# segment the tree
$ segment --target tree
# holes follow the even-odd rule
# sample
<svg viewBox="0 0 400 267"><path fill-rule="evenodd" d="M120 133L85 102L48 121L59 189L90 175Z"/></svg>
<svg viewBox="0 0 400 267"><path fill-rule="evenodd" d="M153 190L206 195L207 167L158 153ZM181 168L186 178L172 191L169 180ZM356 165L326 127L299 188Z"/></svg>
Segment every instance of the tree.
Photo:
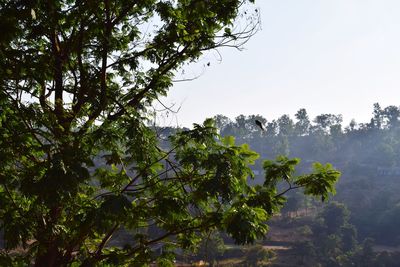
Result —
<svg viewBox="0 0 400 267"><path fill-rule="evenodd" d="M312 262L314 257L316 256L316 248L312 242L310 241L301 241L294 244L292 249L294 250L297 256L298 254L300 258L299 261L300 264L303 265L307 263L310 264L310 262Z"/></svg>
<svg viewBox="0 0 400 267"><path fill-rule="evenodd" d="M324 224L328 233L329 234L333 234L338 232L342 226L344 226L348 221L350 214L350 213L344 204L339 203L335 202L330 202L324 209L321 213L320 215L323 219L324 220Z"/></svg>
<svg viewBox="0 0 400 267"><path fill-rule="evenodd" d="M287 114L283 115L279 118L278 118L277 122L279 129L279 135L284 136L289 136L293 134L294 128L294 124L292 120Z"/></svg>
<svg viewBox="0 0 400 267"><path fill-rule="evenodd" d="M378 222L380 227L377 229L379 241L384 240L385 243L394 245L398 245L400 242L400 232L396 224L400 219L400 203L396 203L391 207L384 210L383 211L378 218Z"/></svg>
<svg viewBox="0 0 400 267"><path fill-rule="evenodd" d="M268 232L266 222L281 206L285 199L283 193L298 187L305 187L305 193L327 198L340 174L329 166L316 165L313 174L297 177L292 174L297 161L283 160L266 164L266 182L264 186L252 187L245 182L253 175L249 167L258 156L246 145L236 146L232 137L220 138L212 120L170 137L169 147L160 147L155 131L150 125L151 118L149 111L153 102L168 91L178 70L185 64L196 60L206 51L225 46L239 47L257 30L259 12L250 5L252 1L225 0L221 1L161 1L151 0L129 1L83 1L1 1L0 20L2 32L0 39L0 204L0 226L4 231L7 251L20 247L25 249L21 258L6 253L1 256L4 261L21 265L50 266L111 264L120 266L129 263L135 266L146 265L154 259L155 244L166 246L159 262L169 262L175 247L188 248L195 247L202 233L217 228L228 233L238 244L250 243ZM123 228L132 235L132 243L119 247L113 247L108 245L115 232ZM234 20L248 3L248 9L243 12L247 23L247 28L232 27ZM276 185L283 178L292 186L283 192L277 192ZM146 231L153 226L159 231Z"/></svg>
<svg viewBox="0 0 400 267"><path fill-rule="evenodd" d="M349 224L345 224L347 225L342 226L341 230L342 238L342 242L343 250L347 252L352 251L356 248L357 242L357 230L354 225Z"/></svg>
<svg viewBox="0 0 400 267"><path fill-rule="evenodd" d="M373 239L369 238L366 238L363 242L362 247L359 263L362 266L374 266L376 262L375 263L376 258L376 254L373 249L374 242Z"/></svg>
<svg viewBox="0 0 400 267"><path fill-rule="evenodd" d="M320 114L322 115L318 115L314 120L314 121L317 125L317 129L326 133L328 133L335 125L340 126L343 120L342 117L342 115L326 114Z"/></svg>
<svg viewBox="0 0 400 267"><path fill-rule="evenodd" d="M303 109L298 110L295 116L297 120L297 121L295 124L295 130L297 135L302 136L308 134L311 125L306 109L302 108Z"/></svg>
<svg viewBox="0 0 400 267"><path fill-rule="evenodd" d="M264 266L263 262L260 265L260 262L262 262L270 260L275 256L275 253L271 250L269 250L265 248L261 245L256 245L247 249L247 250L245 255L244 266L249 267Z"/></svg>
<svg viewBox="0 0 400 267"><path fill-rule="evenodd" d="M383 125L383 121L384 113L379 104L380 103L374 103L373 108L374 106L373 113L373 119L374 125L377 129L381 129L382 125Z"/></svg>
<svg viewBox="0 0 400 267"><path fill-rule="evenodd" d="M352 119L349 124L349 126L345 128L345 132L348 133L350 133L356 131L357 127L357 121L356 123L355 119Z"/></svg>
<svg viewBox="0 0 400 267"><path fill-rule="evenodd" d="M268 137L271 137L276 135L278 131L278 125L276 121L274 120L272 121L267 123L266 128L266 133Z"/></svg>
<svg viewBox="0 0 400 267"><path fill-rule="evenodd" d="M213 232L206 235L205 235L200 244L197 254L199 257L209 263L210 267L215 266L215 263L218 263L218 258L222 256L222 255L226 249L226 247L223 240L220 236L218 232Z"/></svg>
<svg viewBox="0 0 400 267"><path fill-rule="evenodd" d="M262 126L263 125L268 121L260 115L252 115L248 116L242 115L240 115L235 118L235 124L234 122L235 130L235 136L244 140L248 140L249 138L260 137L262 130L260 132L260 126L256 125L256 120L260 122Z"/></svg>
<svg viewBox="0 0 400 267"><path fill-rule="evenodd" d="M383 115L387 120L387 125L389 128L393 128L398 126L400 114L400 111L398 107L394 106L388 106L382 111Z"/></svg>
<svg viewBox="0 0 400 267"><path fill-rule="evenodd" d="M288 196L285 205L282 209L282 213L284 213L286 217L295 217L298 215L297 213L302 204L302 199L297 195L293 195L295 196ZM295 213L295 216L293 216L293 213Z"/></svg>
<svg viewBox="0 0 400 267"><path fill-rule="evenodd" d="M350 213L345 205L337 202L330 202L319 215L321 219L320 223L315 224L313 232L318 234L313 239L314 244L317 249L318 259L320 261L326 266L354 266L357 259L358 248L357 235L357 231L355 227L348 222Z"/></svg>
<svg viewBox="0 0 400 267"><path fill-rule="evenodd" d="M232 121L227 117L221 114L219 114L214 117L214 118L216 126L220 131L221 135L223 136L225 135L225 131L229 130L228 127L231 127L232 123Z"/></svg>

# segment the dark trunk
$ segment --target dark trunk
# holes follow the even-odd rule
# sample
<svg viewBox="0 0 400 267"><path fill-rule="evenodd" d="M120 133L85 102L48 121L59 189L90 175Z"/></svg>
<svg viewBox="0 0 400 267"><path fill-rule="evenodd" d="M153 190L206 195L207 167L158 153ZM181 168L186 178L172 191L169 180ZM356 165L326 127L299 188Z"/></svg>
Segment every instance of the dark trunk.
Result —
<svg viewBox="0 0 400 267"><path fill-rule="evenodd" d="M57 247L53 246L50 245L47 250L42 253L39 253L35 261L35 263L34 267L55 267L62 266L61 263L62 254L58 251Z"/></svg>

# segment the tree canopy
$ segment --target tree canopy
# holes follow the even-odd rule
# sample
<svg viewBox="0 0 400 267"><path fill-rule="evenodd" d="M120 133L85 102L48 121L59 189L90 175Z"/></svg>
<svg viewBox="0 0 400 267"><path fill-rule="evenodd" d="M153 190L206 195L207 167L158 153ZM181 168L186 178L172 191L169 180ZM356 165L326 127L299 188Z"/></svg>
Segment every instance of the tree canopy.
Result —
<svg viewBox="0 0 400 267"><path fill-rule="evenodd" d="M246 181L254 175L249 167L259 156L246 145L235 145L233 137L220 137L212 120L206 120L203 125L195 125L192 130L181 131L169 138L168 145L161 146L156 129L150 126L152 104L172 86L175 74L183 65L197 60L206 51L225 46L240 47L258 28L258 10L252 5L253 1L219 0L200 1L196 0L162 1L150 0L128 1L1 1L0 18L0 143L0 226L4 231L7 251L0 253L1 265L32 264L36 266L64 266L69 265L94 266L101 263L120 265L127 264L145 265L153 261L157 245L164 247L158 261L171 262L176 247L187 249L196 247L203 233L215 229L227 232L238 244L250 243L264 235L268 229L266 222L285 203L284 192L300 187L305 187L305 194L327 198L340 174L329 165L316 164L313 174L295 176L294 168L299 160L282 157L275 161L265 161L266 179L264 185L250 186ZM119 230L129 232L131 241L117 246L109 245L112 237ZM277 185L282 180L290 186L283 192L278 192ZM22 253L9 253L17 248L22 248ZM234 22L239 16L244 20L243 24Z"/></svg>

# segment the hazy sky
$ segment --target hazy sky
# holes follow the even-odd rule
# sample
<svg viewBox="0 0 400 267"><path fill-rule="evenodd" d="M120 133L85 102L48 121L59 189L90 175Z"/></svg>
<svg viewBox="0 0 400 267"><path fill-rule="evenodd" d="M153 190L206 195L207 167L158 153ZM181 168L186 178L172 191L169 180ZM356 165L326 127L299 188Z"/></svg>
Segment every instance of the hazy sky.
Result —
<svg viewBox="0 0 400 267"><path fill-rule="evenodd" d="M186 126L196 123L202 122L205 118L220 114L233 118L241 114L261 114L269 120L274 119L283 114L293 115L299 108L306 108L311 118L322 113L343 114L346 123L353 118L358 122L366 122L371 116L373 103L378 102L383 106L400 104L400 0L257 0L256 4L261 12L262 28L245 46L245 50L221 49L222 61L218 61L216 56L209 55L201 61L211 63L210 67L188 69L185 73L202 74L198 79L190 82L178 83L172 88L165 103L174 103L182 108L171 123Z"/></svg>

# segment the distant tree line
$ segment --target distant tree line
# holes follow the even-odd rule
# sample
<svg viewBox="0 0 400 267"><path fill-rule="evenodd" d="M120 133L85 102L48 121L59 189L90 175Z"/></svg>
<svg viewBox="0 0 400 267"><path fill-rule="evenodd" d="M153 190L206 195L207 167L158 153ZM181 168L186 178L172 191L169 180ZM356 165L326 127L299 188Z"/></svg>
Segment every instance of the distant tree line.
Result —
<svg viewBox="0 0 400 267"><path fill-rule="evenodd" d="M341 114L321 114L312 119L308 114L306 109L301 109L292 117L286 114L274 120L269 120L260 115L240 115L232 119L220 114L213 118L221 136L234 136L238 144L247 144L264 158L272 159L281 155L302 159L297 171L305 173L309 171L309 163L315 161L330 162L343 173L337 188L337 194L333 199L339 202L332 202L323 207L320 202L306 197L300 192L290 192L282 211L282 221L295 221L303 216L317 213L316 217L312 216L304 222L307 240L294 243L293 250L298 256L298 266L320 265L325 266L396 266L400 256L400 252L377 252L372 248L378 244L397 247L400 243L400 229L398 225L400 217L400 197L397 191L400 185L400 107L396 106L383 107L375 102L370 120L365 123L357 123L354 119L345 125ZM181 130L173 127L158 128L159 138L163 140ZM254 170L262 170L262 161L257 161ZM262 182L264 177L258 177L255 182Z"/></svg>
<svg viewBox="0 0 400 267"><path fill-rule="evenodd" d="M331 161L341 164L354 160L358 163L372 162L376 165L388 167L396 166L400 161L400 143L398 138L400 122L400 108L396 106L389 106L382 108L379 104L375 103L370 121L366 123L357 123L354 119L347 125L343 125L343 117L339 114L320 114L311 120L306 109L300 109L293 118L286 114L276 119L270 121L260 115L239 115L233 120L223 115L218 115L214 118L222 136L230 135L235 136L237 143L248 143L251 147L264 156L272 158L282 154L301 158L305 160ZM256 124L256 119L264 125L264 130L260 129Z"/></svg>
<svg viewBox="0 0 400 267"><path fill-rule="evenodd" d="M307 163L317 160L323 162L330 162L342 172L342 177L338 185L335 199L347 205L352 215L349 220L357 229L360 242L365 238L373 238L376 243L388 245L400 245L400 230L397 226L400 216L400 197L397 191L400 185L400 107L391 105L384 107L375 102L369 122L357 123L354 119L347 125L343 125L343 117L339 114L320 114L311 120L306 109L300 109L293 118L286 114L274 120L268 120L261 115L239 116L232 120L225 116L219 114L214 118L222 136L235 136L237 143L246 143L265 158L274 158L279 155L284 155L301 158L304 165L300 165L299 171L307 171ZM286 209L294 211L298 208L304 208L307 201L302 196L292 195L288 200ZM257 126L256 119L262 123L264 130Z"/></svg>

